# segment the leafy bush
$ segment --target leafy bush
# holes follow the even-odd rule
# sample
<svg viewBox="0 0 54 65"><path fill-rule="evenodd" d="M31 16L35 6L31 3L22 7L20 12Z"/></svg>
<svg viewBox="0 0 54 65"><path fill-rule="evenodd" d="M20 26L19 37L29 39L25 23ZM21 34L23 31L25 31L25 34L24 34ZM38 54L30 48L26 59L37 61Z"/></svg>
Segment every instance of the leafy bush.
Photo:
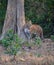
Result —
<svg viewBox="0 0 54 65"><path fill-rule="evenodd" d="M34 40L34 44L35 44L39 46L41 45L42 41L40 37L38 36L36 36Z"/></svg>
<svg viewBox="0 0 54 65"><path fill-rule="evenodd" d="M2 40L2 43L5 48L6 48L7 52L8 53L14 55L16 55L17 51L19 51L19 50L21 47L21 40L16 33L15 35L13 31L14 30L9 30L6 34Z"/></svg>
<svg viewBox="0 0 54 65"><path fill-rule="evenodd" d="M7 0L0 0L0 34L1 34L4 21L6 12L7 4Z"/></svg>
<svg viewBox="0 0 54 65"><path fill-rule="evenodd" d="M54 41L54 35L51 35L51 40Z"/></svg>

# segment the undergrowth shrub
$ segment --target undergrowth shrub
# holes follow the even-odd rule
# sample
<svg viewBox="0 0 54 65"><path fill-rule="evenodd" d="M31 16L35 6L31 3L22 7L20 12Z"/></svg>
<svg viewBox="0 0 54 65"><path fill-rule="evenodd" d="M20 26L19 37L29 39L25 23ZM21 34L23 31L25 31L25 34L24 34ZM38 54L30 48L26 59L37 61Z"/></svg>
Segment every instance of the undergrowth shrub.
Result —
<svg viewBox="0 0 54 65"><path fill-rule="evenodd" d="M54 35L51 35L51 40L54 41Z"/></svg>
<svg viewBox="0 0 54 65"><path fill-rule="evenodd" d="M16 55L17 52L21 49L22 49L22 45L24 47L31 47L31 42L29 43L28 41L23 43L22 44L23 40L19 38L17 34L16 33L15 35L13 30L9 30L5 35L3 39L2 40L2 45L4 46L7 51L6 53L9 53L11 55ZM34 44L40 46L42 41L41 41L40 37L36 36L34 40L34 43L32 43L32 47L33 45Z"/></svg>
<svg viewBox="0 0 54 65"><path fill-rule="evenodd" d="M40 46L42 42L41 38L38 36L37 35L34 39L34 44Z"/></svg>
<svg viewBox="0 0 54 65"><path fill-rule="evenodd" d="M21 47L21 41L22 41L18 36L17 34L14 34L13 30L9 30L5 35L3 39L2 40L2 45L6 48L7 52L8 53L14 55L16 55L17 51L19 51Z"/></svg>

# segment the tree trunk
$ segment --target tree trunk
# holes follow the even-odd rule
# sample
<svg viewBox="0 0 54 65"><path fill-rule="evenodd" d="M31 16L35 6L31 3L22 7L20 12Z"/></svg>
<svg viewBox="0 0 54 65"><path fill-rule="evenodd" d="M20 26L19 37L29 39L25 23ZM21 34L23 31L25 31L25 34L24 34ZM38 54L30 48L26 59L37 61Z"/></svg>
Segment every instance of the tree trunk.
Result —
<svg viewBox="0 0 54 65"><path fill-rule="evenodd" d="M15 32L17 30L16 34L17 32L19 37L24 39L25 41L27 39L22 29L23 25L25 24L25 20L24 7L24 0L8 0L7 10L5 19L3 28L2 33L1 40L3 38L5 34L9 29L13 29Z"/></svg>
<svg viewBox="0 0 54 65"><path fill-rule="evenodd" d="M17 23L18 33L19 37L20 37L25 40L26 38L24 33L22 29L22 28L25 23L25 19L24 8L24 0L17 0Z"/></svg>

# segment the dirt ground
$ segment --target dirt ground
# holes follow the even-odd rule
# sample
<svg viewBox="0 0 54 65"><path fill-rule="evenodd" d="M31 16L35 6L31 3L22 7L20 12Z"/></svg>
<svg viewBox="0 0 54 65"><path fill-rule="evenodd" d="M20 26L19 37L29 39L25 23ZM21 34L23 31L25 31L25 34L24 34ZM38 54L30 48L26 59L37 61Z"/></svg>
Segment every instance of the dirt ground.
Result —
<svg viewBox="0 0 54 65"><path fill-rule="evenodd" d="M52 42L52 41L48 39L49 40L44 40L46 41L42 43L40 47L39 45L39 47L35 45L34 46L33 45L31 49L23 49L19 51L18 52L16 56L14 57L13 55L11 56L7 54L5 54L5 50L6 51L2 45L0 45L0 65L54 65L54 42Z"/></svg>

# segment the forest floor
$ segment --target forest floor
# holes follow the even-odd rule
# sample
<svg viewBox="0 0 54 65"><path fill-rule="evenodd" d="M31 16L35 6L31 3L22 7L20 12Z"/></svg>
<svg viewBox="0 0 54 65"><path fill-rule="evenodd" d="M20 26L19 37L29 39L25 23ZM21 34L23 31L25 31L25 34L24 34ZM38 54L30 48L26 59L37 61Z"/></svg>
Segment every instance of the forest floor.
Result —
<svg viewBox="0 0 54 65"><path fill-rule="evenodd" d="M0 65L54 65L54 42L53 42L49 40L44 40L46 41L42 43L40 47L39 47L35 45L31 47L33 48L29 49L23 49L20 51L19 51L15 57L14 59L14 56L10 56L10 55L3 53L6 51L2 45L0 45Z"/></svg>

